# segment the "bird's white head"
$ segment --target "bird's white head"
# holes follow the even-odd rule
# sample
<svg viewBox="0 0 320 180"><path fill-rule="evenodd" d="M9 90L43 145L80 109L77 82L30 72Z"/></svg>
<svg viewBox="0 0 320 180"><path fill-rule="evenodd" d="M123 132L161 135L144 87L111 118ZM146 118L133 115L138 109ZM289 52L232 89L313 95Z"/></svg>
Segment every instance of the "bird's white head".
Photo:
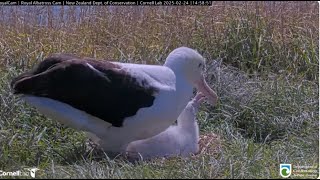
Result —
<svg viewBox="0 0 320 180"><path fill-rule="evenodd" d="M195 50L187 47L179 47L171 52L168 56L164 65L172 69L176 74L180 74L185 77L187 81L193 85L197 90L201 92L207 97L209 102L213 105L215 105L217 101L217 96L215 92L210 88L205 79L204 75L205 65L205 61L203 57Z"/></svg>

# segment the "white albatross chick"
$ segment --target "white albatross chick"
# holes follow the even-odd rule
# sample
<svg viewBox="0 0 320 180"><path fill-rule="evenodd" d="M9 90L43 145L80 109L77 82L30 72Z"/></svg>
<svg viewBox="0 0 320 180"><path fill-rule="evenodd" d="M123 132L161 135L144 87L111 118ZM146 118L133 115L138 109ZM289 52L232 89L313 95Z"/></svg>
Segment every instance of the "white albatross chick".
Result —
<svg viewBox="0 0 320 180"><path fill-rule="evenodd" d="M199 129L198 124L196 119L196 115L198 111L199 106L204 99L203 94L197 93L197 95L190 101L182 112L179 116L177 120L177 125L172 125L164 131L157 135L150 138L131 142L128 146L126 150L129 157L135 159L139 158L146 159L150 159L158 157L167 157L180 156L185 157L198 152L199 150L199 143L198 145L199 137Z"/></svg>

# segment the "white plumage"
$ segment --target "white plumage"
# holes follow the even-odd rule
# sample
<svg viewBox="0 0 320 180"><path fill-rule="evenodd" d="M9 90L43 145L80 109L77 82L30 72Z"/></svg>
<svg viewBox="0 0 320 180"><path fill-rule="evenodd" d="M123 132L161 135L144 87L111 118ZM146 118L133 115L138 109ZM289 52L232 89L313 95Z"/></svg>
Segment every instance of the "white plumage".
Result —
<svg viewBox="0 0 320 180"><path fill-rule="evenodd" d="M149 159L159 157L188 156L192 154L196 154L199 150L199 143L198 145L199 137L199 129L196 117L200 103L204 100L202 93L198 93L195 98L190 101L182 112L179 116L177 120L177 125L173 125L164 131L157 135L150 138L131 142L128 146L126 151L128 152L130 158L134 158L141 157L144 159Z"/></svg>

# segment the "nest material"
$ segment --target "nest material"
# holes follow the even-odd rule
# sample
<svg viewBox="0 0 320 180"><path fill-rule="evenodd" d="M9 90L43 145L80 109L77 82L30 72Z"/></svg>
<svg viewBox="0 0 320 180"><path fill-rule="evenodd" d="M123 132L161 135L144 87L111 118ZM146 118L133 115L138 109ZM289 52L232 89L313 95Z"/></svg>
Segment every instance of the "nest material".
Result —
<svg viewBox="0 0 320 180"><path fill-rule="evenodd" d="M212 154L217 154L222 151L220 150L222 149L220 136L217 135L213 133L206 133L208 134L200 135L199 144L199 153L198 151L197 155L207 154L214 155Z"/></svg>

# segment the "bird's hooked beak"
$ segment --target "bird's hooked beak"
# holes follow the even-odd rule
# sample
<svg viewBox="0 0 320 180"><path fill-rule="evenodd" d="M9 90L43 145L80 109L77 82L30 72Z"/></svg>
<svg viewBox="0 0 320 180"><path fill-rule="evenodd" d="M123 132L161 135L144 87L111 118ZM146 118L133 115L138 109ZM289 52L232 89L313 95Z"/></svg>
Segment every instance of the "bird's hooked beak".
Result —
<svg viewBox="0 0 320 180"><path fill-rule="evenodd" d="M205 96L206 96L210 104L214 106L217 102L218 97L217 96L217 95L209 86L205 80L204 76L202 74L200 80L196 81L195 84L196 87L198 91L199 91Z"/></svg>

